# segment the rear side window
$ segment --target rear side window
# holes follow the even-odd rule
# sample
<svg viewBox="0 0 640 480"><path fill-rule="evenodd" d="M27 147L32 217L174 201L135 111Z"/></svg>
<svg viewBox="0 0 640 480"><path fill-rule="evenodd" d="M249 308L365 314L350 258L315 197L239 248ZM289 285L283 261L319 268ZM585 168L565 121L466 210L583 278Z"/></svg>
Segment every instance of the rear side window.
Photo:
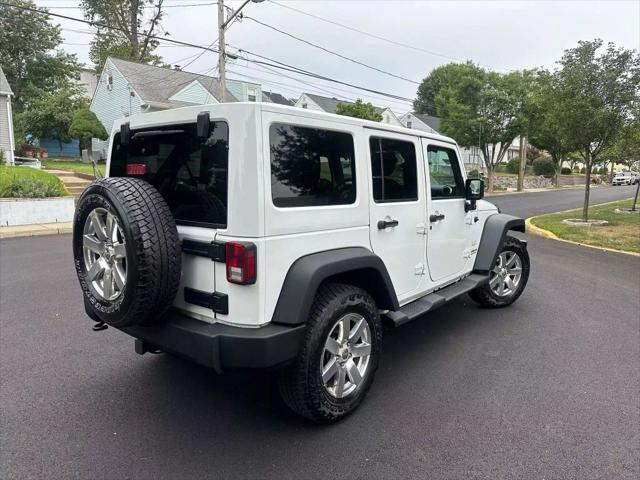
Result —
<svg viewBox="0 0 640 480"><path fill-rule="evenodd" d="M144 179L156 187L168 204L178 224L224 228L227 222L228 132L228 125L224 122L212 122L207 138L197 137L195 123L154 128L132 130L130 143L126 146L120 145L120 133L115 135L111 159L110 176L133 176Z"/></svg>
<svg viewBox="0 0 640 480"><path fill-rule="evenodd" d="M370 151L371 155L373 196L376 203L409 201L417 201L417 167L415 147L412 142L378 137L370 137Z"/></svg>
<svg viewBox="0 0 640 480"><path fill-rule="evenodd" d="M347 133L277 123L271 125L269 130L270 144L271 182L272 200L276 207L297 207L337 205L354 203L356 198L354 145L352 135Z"/></svg>

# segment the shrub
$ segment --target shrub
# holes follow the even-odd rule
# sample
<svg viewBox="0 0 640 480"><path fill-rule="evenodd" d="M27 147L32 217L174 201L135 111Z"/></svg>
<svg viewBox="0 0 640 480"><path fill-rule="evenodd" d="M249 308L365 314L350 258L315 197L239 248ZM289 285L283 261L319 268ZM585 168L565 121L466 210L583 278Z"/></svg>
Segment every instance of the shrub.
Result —
<svg viewBox="0 0 640 480"><path fill-rule="evenodd" d="M583 167L580 169L580 173L582 174L586 174L586 169L587 168Z"/></svg>
<svg viewBox="0 0 640 480"><path fill-rule="evenodd" d="M0 167L0 198L43 198L64 196L69 195L59 178L49 173L33 169L29 167Z"/></svg>
<svg viewBox="0 0 640 480"><path fill-rule="evenodd" d="M561 170L561 175L571 175L572 173L572 172L571 168L565 167L564 166Z"/></svg>
<svg viewBox="0 0 640 480"><path fill-rule="evenodd" d="M506 168L506 172L513 174L517 174L519 173L520 165L520 158L518 157L514 157L507 163Z"/></svg>
<svg viewBox="0 0 640 480"><path fill-rule="evenodd" d="M533 171L535 175L551 176L555 176L555 167L553 162L551 159L543 157L539 157L533 161Z"/></svg>
<svg viewBox="0 0 640 480"><path fill-rule="evenodd" d="M468 177L471 178L480 178L481 176L480 172L478 169L474 169L468 172Z"/></svg>

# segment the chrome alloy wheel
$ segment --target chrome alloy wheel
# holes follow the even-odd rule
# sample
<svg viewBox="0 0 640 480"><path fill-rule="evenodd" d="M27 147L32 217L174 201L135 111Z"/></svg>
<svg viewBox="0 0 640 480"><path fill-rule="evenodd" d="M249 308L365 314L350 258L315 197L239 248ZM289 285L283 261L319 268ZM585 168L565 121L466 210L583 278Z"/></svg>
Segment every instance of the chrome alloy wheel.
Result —
<svg viewBox="0 0 640 480"><path fill-rule="evenodd" d="M333 326L325 343L321 358L321 371L323 384L328 393L335 398L343 398L356 391L363 382L367 374L370 361L372 334L369 325L362 315L355 313L348 313L339 319Z"/></svg>
<svg viewBox="0 0 640 480"><path fill-rule="evenodd" d="M492 269L489 286L494 294L500 297L505 297L515 292L519 284L522 277L522 262L518 254L512 251L508 251L501 252L497 260L496 266Z"/></svg>
<svg viewBox="0 0 640 480"><path fill-rule="evenodd" d="M85 221L83 232L83 250L84 266L87 279L96 291L104 300L113 301L121 294L125 287L127 269L125 239L117 217L112 213L102 208L96 208L90 213Z"/></svg>

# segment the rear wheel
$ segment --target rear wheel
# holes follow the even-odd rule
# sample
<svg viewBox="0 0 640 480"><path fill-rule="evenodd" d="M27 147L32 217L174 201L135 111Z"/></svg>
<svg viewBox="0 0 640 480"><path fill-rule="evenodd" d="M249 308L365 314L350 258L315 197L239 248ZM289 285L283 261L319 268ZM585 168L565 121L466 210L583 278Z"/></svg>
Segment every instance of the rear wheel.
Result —
<svg viewBox="0 0 640 480"><path fill-rule="evenodd" d="M381 338L381 325L375 301L363 290L349 285L337 284L327 284L318 291L307 326L305 343L295 362L281 373L279 384L281 394L286 404L295 412L307 418L320 423L337 421L353 411L361 402L371 385L377 368Z"/></svg>
<svg viewBox="0 0 640 480"><path fill-rule="evenodd" d="M527 283L530 269L529 255L524 244L516 238L508 236L505 240L503 247L497 258L491 271L489 282L470 292L469 295L474 301L483 306L496 308L510 305L521 295Z"/></svg>

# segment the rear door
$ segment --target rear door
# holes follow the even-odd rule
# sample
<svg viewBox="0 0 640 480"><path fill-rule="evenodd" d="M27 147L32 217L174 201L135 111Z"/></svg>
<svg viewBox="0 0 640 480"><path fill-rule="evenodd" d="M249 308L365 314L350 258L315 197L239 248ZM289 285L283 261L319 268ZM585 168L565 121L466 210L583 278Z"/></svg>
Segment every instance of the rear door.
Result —
<svg viewBox="0 0 640 480"><path fill-rule="evenodd" d="M468 220L472 220L465 211L465 202L464 179L462 167L454 145L423 138L422 143L422 148L425 160L427 183L430 190L427 215L427 221L429 226L427 248L427 262L431 279L435 282L444 282L464 273L468 256L467 252L469 236L469 227Z"/></svg>
<svg viewBox="0 0 640 480"><path fill-rule="evenodd" d="M224 268L224 264L215 262L201 253L207 254L207 245L213 242L219 229L226 229L227 220L228 126L225 121L212 121L207 137L198 137L195 122L132 130L129 145L121 145L119 132L114 139L109 174L113 176L135 176L149 182L160 192L167 203L175 219L183 246L192 246L187 250L201 254L186 253L182 255L182 273L180 287L174 303L176 307L185 310L206 321L213 322L216 317L212 309L185 300L185 288L208 294L215 292L215 268Z"/></svg>
<svg viewBox="0 0 640 480"><path fill-rule="evenodd" d="M421 148L419 138L400 134L364 129L367 133L370 173L370 239L373 251L382 259L385 264L399 300L404 302L416 293L425 270L425 207L424 172L421 159Z"/></svg>

